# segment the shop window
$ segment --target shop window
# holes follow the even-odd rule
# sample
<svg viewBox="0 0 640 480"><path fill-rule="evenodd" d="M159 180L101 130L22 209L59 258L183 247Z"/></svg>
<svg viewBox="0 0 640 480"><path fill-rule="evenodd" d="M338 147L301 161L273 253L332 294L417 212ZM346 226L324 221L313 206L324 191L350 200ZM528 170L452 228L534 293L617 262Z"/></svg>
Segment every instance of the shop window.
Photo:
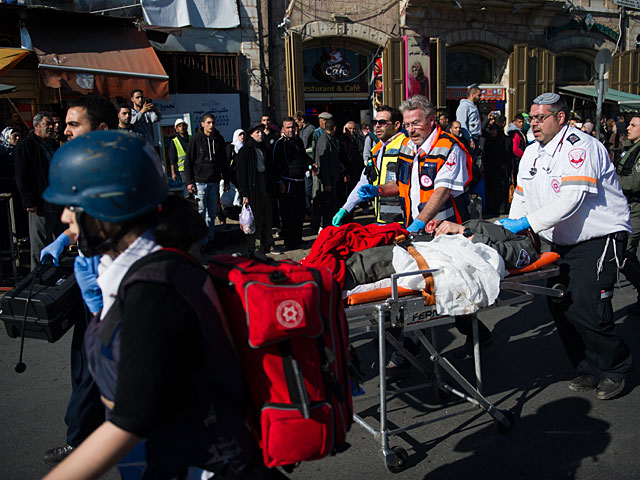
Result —
<svg viewBox="0 0 640 480"><path fill-rule="evenodd" d="M493 82L492 73L492 60L482 55L470 52L453 51L455 52L447 52L446 57L446 85L453 85L489 84Z"/></svg>
<svg viewBox="0 0 640 480"><path fill-rule="evenodd" d="M238 67L238 55L169 53L157 52L158 57L169 77L169 93L235 93L239 92Z"/></svg>
<svg viewBox="0 0 640 480"><path fill-rule="evenodd" d="M565 55L565 56L556 56L556 84L576 84L585 83L590 84L593 77L594 71L593 62L589 62L580 58Z"/></svg>

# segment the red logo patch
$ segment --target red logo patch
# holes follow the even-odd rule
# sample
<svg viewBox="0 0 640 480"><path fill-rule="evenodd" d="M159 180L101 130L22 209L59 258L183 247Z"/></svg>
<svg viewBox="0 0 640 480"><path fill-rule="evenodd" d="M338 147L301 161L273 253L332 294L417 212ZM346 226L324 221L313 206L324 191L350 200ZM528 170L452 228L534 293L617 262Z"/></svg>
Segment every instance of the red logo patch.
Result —
<svg viewBox="0 0 640 480"><path fill-rule="evenodd" d="M433 181L431 179L428 175L422 175L420 178L420 183L423 187L428 188L432 186L433 185Z"/></svg>
<svg viewBox="0 0 640 480"><path fill-rule="evenodd" d="M574 149L569 152L569 159L570 163L573 167L577 169L581 167L585 160L586 155L586 151L583 149Z"/></svg>
<svg viewBox="0 0 640 480"><path fill-rule="evenodd" d="M303 322L304 318L304 310L299 302L292 300L286 300L281 302L276 309L276 317L279 324L286 328L295 328Z"/></svg>
<svg viewBox="0 0 640 480"><path fill-rule="evenodd" d="M448 161L444 165L451 171L455 168L456 164L456 158L454 157L450 157L446 160Z"/></svg>
<svg viewBox="0 0 640 480"><path fill-rule="evenodd" d="M554 192L556 193L560 193L560 189L561 185L560 181L557 179L553 179L551 182L551 186Z"/></svg>

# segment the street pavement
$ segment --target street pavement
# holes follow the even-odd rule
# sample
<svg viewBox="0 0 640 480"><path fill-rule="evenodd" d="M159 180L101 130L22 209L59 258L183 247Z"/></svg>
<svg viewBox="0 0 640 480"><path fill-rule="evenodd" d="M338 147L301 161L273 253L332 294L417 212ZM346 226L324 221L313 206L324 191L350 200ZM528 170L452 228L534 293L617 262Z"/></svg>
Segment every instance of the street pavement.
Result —
<svg viewBox="0 0 640 480"><path fill-rule="evenodd" d="M407 469L394 475L386 470L378 440L357 424L353 424L347 438L351 448L335 456L301 465L289 476L293 479L333 479L368 480L382 478L413 479L567 479L630 480L640 478L640 458L637 454L640 428L640 394L638 369L629 377L623 396L609 401L598 401L593 392L577 393L567 390L567 382L574 376L548 312L545 299L538 296L530 303L484 311L479 318L493 330L493 343L482 350L484 393L498 408L513 412L516 420L510 433L499 433L489 415L453 397L442 401L436 394L433 386L388 398L390 428L398 428L423 420L431 423L390 438L390 445L404 447L409 455ZM41 459L43 451L65 443L64 413L70 391L69 372L70 333L53 345L39 340L25 340L26 371L20 375L14 372L20 345L19 341L0 332L0 479L9 480L39 478L49 470ZM363 385L367 398L355 401L355 412L377 426L377 345L374 338L361 338L355 343L367 381ZM626 315L626 307L636 301L633 289L622 276L613 300L618 329L633 352L640 359L640 317ZM469 378L473 375L473 361L456 359L449 351L462 344L462 338L452 326L437 327L438 344L446 357ZM217 253L244 252L244 245L238 243L218 249ZM394 385L405 386L419 383L420 375L414 371L411 376ZM291 251L277 258L301 259L309 249ZM103 478L118 479L118 474L112 470ZM428 357L423 350L418 358L429 364ZM313 240L314 236L308 229L306 239ZM365 222L372 218L360 216L357 220Z"/></svg>

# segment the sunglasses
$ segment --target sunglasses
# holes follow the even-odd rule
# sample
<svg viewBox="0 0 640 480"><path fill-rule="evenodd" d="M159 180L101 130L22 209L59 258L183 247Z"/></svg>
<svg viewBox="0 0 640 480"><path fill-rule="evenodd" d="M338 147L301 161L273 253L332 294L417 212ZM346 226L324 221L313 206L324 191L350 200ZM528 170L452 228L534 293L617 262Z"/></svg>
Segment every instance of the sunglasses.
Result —
<svg viewBox="0 0 640 480"><path fill-rule="evenodd" d="M386 120L382 119L380 120L373 120L373 124L375 125L379 125L383 126L393 123L389 120Z"/></svg>

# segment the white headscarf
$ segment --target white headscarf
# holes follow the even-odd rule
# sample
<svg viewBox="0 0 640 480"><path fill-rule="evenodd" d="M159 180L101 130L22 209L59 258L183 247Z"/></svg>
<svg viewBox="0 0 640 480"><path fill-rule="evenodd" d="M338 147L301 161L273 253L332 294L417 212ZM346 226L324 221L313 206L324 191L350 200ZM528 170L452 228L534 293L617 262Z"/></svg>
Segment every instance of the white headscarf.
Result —
<svg viewBox="0 0 640 480"><path fill-rule="evenodd" d="M243 129L238 129L234 132L233 137L233 139L231 143L234 145L235 153L238 153L239 149L242 148L244 142L240 141L239 136L241 135L239 134L244 134L246 140L246 134Z"/></svg>

